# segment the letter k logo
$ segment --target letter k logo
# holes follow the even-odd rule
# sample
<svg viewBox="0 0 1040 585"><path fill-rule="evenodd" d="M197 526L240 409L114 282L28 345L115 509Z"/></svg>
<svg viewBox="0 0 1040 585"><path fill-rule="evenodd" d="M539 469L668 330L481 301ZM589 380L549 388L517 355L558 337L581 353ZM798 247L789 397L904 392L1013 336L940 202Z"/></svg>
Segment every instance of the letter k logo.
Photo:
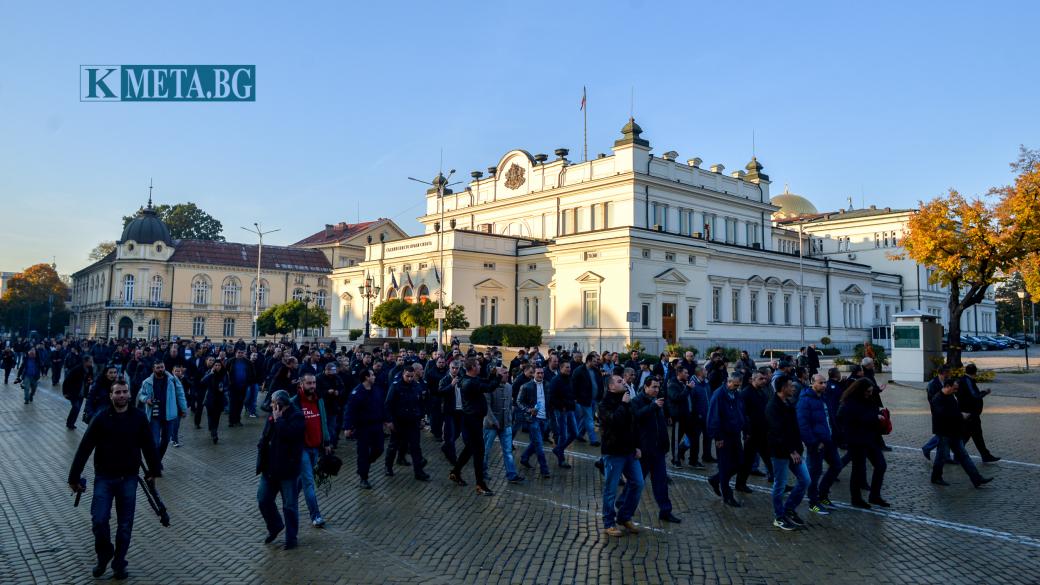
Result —
<svg viewBox="0 0 1040 585"><path fill-rule="evenodd" d="M103 93L102 99L108 99L117 97L106 83L105 80L110 74L118 69L117 67L105 67L103 75L99 78L98 75L100 68L86 68L88 73L87 94L87 99L98 99L98 89Z"/></svg>

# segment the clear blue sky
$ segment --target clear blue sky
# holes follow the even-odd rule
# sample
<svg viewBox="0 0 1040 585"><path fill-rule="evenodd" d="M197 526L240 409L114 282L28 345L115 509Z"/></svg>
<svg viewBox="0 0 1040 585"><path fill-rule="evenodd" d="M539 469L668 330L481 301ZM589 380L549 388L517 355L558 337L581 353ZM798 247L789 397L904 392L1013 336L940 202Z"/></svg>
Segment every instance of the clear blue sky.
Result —
<svg viewBox="0 0 1040 585"><path fill-rule="evenodd" d="M155 178L157 203L194 201L222 221L229 240L251 241L239 227L257 221L282 229L271 242L285 245L339 220L388 216L415 233L424 190L406 176L433 177L443 147L445 168L482 171L512 147L547 153L564 146L580 156L583 123L578 107L583 84L589 87L589 153L607 152L628 116L633 86L636 117L657 153L674 150L737 170L750 159L752 131L775 194L786 184L824 209L843 207L848 195L882 206L908 206L954 187L970 195L1010 180L1008 165L1022 143L1040 148L1039 82L1032 65L1040 9L1036 2L685 3L635 2L413 3L284 3L179 2L174 4L6 2L0 24L0 270L17 270L55 256L63 274L85 266L87 253L98 241L119 238L122 217L144 204L149 178ZM256 64L256 103L81 103L78 98L79 64Z"/></svg>

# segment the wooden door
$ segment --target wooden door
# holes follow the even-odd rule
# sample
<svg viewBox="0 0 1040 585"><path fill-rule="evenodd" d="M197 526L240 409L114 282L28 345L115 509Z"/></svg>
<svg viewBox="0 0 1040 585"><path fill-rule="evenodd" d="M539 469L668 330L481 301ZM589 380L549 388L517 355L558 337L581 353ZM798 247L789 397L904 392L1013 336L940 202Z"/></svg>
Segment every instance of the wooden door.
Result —
<svg viewBox="0 0 1040 585"><path fill-rule="evenodd" d="M662 335L667 343L676 343L676 305L673 303L662 303Z"/></svg>

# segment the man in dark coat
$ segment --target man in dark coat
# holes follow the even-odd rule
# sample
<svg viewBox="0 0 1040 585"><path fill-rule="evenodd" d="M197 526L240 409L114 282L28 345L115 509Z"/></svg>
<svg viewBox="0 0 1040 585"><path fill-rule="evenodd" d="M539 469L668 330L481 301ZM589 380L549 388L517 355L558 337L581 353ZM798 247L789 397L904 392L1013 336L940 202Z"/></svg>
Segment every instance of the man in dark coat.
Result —
<svg viewBox="0 0 1040 585"><path fill-rule="evenodd" d="M747 485L748 478L752 473L752 467L755 455L759 456L768 470L768 481L773 481L774 471L769 453L768 436L768 424L765 413L767 405L772 394L769 390L769 381L763 373L755 372L752 376L750 385L746 386L740 390L739 397L743 407L746 423L743 433L744 438L743 455L736 482L736 490L745 493L753 492Z"/></svg>
<svg viewBox="0 0 1040 585"><path fill-rule="evenodd" d="M375 377L371 369L364 368L357 371L356 375L360 382L350 395L344 421L345 436L355 437L357 449L357 471L362 489L372 489L369 480L369 472L371 464L378 460L384 450L384 431L389 428L386 422L385 401L382 391L374 385Z"/></svg>
<svg viewBox="0 0 1040 585"><path fill-rule="evenodd" d="M247 358L244 350L236 352L235 357L227 362L225 369L227 376L229 398L230 406L228 423L230 427L242 426L241 417L246 395L250 386L254 384L256 380L253 363ZM175 350L171 349L171 353Z"/></svg>
<svg viewBox="0 0 1040 585"><path fill-rule="evenodd" d="M967 413L963 413L956 396L958 381L951 378L944 381L941 390L931 399L932 427L933 433L939 437L939 447L932 467L931 482L937 485L946 486L950 484L943 479L943 469L945 462L945 452L947 445L953 453L956 461L962 466L976 488L991 481L992 477L982 477L964 447L963 438Z"/></svg>
<svg viewBox="0 0 1040 585"><path fill-rule="evenodd" d="M772 499L774 511L774 526L787 531L806 526L804 522L795 511L806 493L809 482L809 476L806 464L802 459L803 445L795 406L791 402L795 389L794 381L782 375L774 384L775 391L769 400L765 410L768 434L769 455L771 456L774 475L772 490ZM796 483L785 503L783 499L788 470L795 476Z"/></svg>
<svg viewBox="0 0 1040 585"><path fill-rule="evenodd" d="M393 434L390 445L386 452L385 464L387 476L394 476L393 465L399 451L403 452L407 450L411 455L415 480L430 481L430 476L423 471L424 459L421 451L420 438L421 419L423 410L422 397L423 393L420 384L416 380L416 371L410 366L405 366L397 380L392 384L386 396L386 423Z"/></svg>
<svg viewBox="0 0 1040 585"><path fill-rule="evenodd" d="M957 397L962 412L968 415L965 424L965 433L969 439L974 441L984 463L994 463L1002 458L993 455L987 448L982 432L981 419L984 398L991 393L990 389L981 390L976 382L977 366L972 363L965 365L965 375L959 379Z"/></svg>
<svg viewBox="0 0 1040 585"><path fill-rule="evenodd" d="M727 385L715 391L709 402L707 420L707 434L714 440L718 461L718 472L709 478L709 483L716 495L722 497L725 503L733 507L741 507L740 503L734 498L729 482L743 458L743 450L741 442L741 433L745 426L745 417L742 404L738 396L738 391L742 381L741 375L735 372L728 380Z"/></svg>
<svg viewBox="0 0 1040 585"><path fill-rule="evenodd" d="M493 379L483 379L478 376L481 369L479 361L474 357L467 357L464 362L465 375L461 381L460 392L463 408L463 433L464 449L459 455L449 475L450 480L461 486L466 485L461 476L462 468L473 458L477 495L490 496L494 494L486 484L483 472L484 444L483 431L483 422L488 410L486 395L499 387L502 377L508 375L508 369L502 366L493 369Z"/></svg>
<svg viewBox="0 0 1040 585"><path fill-rule="evenodd" d="M609 380L608 391L599 405L598 411L603 437L601 449L604 463L603 502L603 518L607 536L622 537L626 531L635 534L641 531L632 520L644 485L642 469L640 463L639 433L635 411L631 404L631 398L621 377L613 374ZM621 496L621 505L616 507L618 483L623 475L626 481Z"/></svg>
<svg viewBox="0 0 1040 585"><path fill-rule="evenodd" d="M577 431L575 414L576 408L576 401L572 384L571 365L568 361L560 361L559 372L552 380L549 385L549 407L556 424L557 435L553 451L557 458L558 466L567 470L572 466L565 460L565 450L575 438Z"/></svg>
<svg viewBox="0 0 1040 585"><path fill-rule="evenodd" d="M65 398L70 401L70 410L66 422L66 427L70 430L74 430L85 397L88 393L94 382L93 358L88 355L83 358L82 363L70 369L62 385L62 392Z"/></svg>
<svg viewBox="0 0 1040 585"><path fill-rule="evenodd" d="M644 478L650 476L654 498L659 508L659 518L664 521L677 523L682 521L672 513L672 505L668 493L668 481L666 465L666 456L669 450L669 440L665 412L665 399L659 395L661 383L655 378L647 378L641 392L631 402L637 421L641 454L640 464Z"/></svg>
<svg viewBox="0 0 1040 585"><path fill-rule="evenodd" d="M272 413L265 425L258 447L256 472L260 479L257 496L259 509L264 519L268 533L264 543L270 545L282 530L286 530L285 550L296 548L299 519L298 507L299 481L304 444L305 420L300 410L292 406L289 393L281 389L273 394L271 402ZM282 516L280 519L274 499L280 492L282 500Z"/></svg>

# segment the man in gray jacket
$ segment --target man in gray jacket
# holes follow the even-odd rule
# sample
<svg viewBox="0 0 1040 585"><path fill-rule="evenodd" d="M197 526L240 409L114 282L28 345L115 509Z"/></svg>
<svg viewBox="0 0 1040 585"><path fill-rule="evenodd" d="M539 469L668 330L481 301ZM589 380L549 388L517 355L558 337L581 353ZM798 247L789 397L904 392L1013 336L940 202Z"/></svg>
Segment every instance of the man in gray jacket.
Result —
<svg viewBox="0 0 1040 585"><path fill-rule="evenodd" d="M484 470L484 476L488 475L488 460L493 445L497 437L501 446L507 482L515 484L523 482L525 478L517 473L512 448L512 391L508 379L508 373L503 373L498 388L493 392L486 395L488 402L488 412L484 418L483 431L485 445Z"/></svg>

